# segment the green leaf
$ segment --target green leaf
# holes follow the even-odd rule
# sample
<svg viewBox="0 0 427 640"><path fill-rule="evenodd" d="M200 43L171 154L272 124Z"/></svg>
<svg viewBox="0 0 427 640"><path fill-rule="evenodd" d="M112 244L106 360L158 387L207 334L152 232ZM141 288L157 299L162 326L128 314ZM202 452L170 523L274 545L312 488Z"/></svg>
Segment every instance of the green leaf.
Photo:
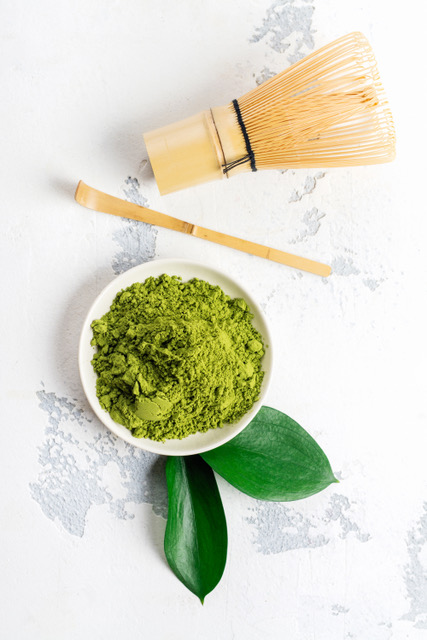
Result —
<svg viewBox="0 0 427 640"><path fill-rule="evenodd" d="M332 472L330 464L324 452L310 435L292 419L279 411L268 407L262 407L256 416L244 430L229 442L213 450L201 454L204 459L216 472L241 491L257 499L276 501L291 501L305 498L321 491L334 482L338 482Z"/></svg>
<svg viewBox="0 0 427 640"><path fill-rule="evenodd" d="M188 457L169 457L166 466L166 475L169 501L168 516L164 545L167 560L171 568L180 581L203 602L206 595L212 591L221 579L225 567L227 552L227 530L225 516L216 481L212 470L198 455Z"/></svg>

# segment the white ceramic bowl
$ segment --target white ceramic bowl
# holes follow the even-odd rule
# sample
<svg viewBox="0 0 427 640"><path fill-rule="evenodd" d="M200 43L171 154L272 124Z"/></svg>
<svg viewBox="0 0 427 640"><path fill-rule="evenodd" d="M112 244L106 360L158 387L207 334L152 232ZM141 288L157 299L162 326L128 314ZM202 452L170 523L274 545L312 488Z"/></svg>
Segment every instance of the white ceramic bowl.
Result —
<svg viewBox="0 0 427 640"><path fill-rule="evenodd" d="M191 455L203 452L217 447L233 438L252 420L261 407L270 382L272 371L272 345L271 336L263 312L247 290L224 273L205 265L184 260L164 259L145 263L130 269L113 280L97 297L89 310L82 329L79 346L79 370L84 391L93 410L102 423L115 434L134 446L154 453L166 455ZM95 352L90 343L93 336L91 328L92 321L99 318L109 310L114 298L118 292L136 282L143 282L150 276L156 277L164 274L180 276L184 282L195 277L221 287L224 292L233 298L239 297L245 299L254 315L253 325L261 334L267 347L262 360L262 368L265 373L259 399L247 413L236 423L226 424L221 428L212 429L206 432L190 435L183 439L175 439L167 440L163 443L146 438L135 438L127 428L113 421L109 414L101 408L96 393L96 374L93 369L91 361Z"/></svg>

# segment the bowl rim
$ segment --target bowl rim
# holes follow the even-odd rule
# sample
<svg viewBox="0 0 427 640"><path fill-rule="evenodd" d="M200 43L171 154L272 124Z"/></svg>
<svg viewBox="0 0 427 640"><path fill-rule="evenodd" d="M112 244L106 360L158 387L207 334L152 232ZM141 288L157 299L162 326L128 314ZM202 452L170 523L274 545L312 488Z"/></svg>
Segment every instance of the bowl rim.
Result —
<svg viewBox="0 0 427 640"><path fill-rule="evenodd" d="M129 269L115 277L101 290L92 303L85 317L80 334L78 350L78 364L81 383L89 404L97 417L113 434L140 449L161 455L174 456L195 455L218 447L232 439L246 427L259 411L264 401L271 382L273 366L273 353L271 333L265 313L249 291L238 280L221 270L204 263L183 259L164 258L147 261ZM264 376L259 397L250 410L238 422L225 424L222 428L211 429L203 433L192 434L182 439L169 439L162 443L148 438L135 438L129 429L113 421L109 413L102 409L97 398L95 385L96 375L91 364L94 348L90 343L92 335L91 322L108 311L114 298L118 292L136 282L144 282L149 276L157 277L163 274L180 276L184 282L194 278L205 280L211 284L220 286L226 294L231 295L222 284L198 274L197 270L208 272L214 278L218 276L219 281L225 280L227 285L240 291L242 295L234 295L230 297L243 297L248 304L253 317L252 321L262 336L266 349L262 360ZM168 272L173 267L180 270L194 269L194 275L188 278L179 273ZM133 279L133 274L145 272L155 271ZM95 311L100 306L106 307L106 311ZM89 351L91 355L88 360Z"/></svg>

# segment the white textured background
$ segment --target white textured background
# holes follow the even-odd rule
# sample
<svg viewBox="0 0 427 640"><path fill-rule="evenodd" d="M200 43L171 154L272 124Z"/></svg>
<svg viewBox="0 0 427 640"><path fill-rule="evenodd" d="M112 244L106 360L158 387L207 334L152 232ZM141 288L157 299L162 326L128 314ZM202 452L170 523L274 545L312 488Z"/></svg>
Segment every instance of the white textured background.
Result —
<svg viewBox="0 0 427 640"><path fill-rule="evenodd" d="M0 637L12 640L147 638L242 640L423 640L427 635L426 312L425 79L425 3L382 0L210 0L15 2L4 0L0 24L2 225L1 230L1 393L2 403L0 575L1 589ZM229 525L229 558L224 578L202 607L168 569L162 551L166 506L163 460L115 441L92 414L81 390L77 368L77 342L84 316L94 297L117 274L143 260L182 256L224 269L248 286L265 310L274 332L277 367L268 402L300 422L323 446L341 483L306 501L286 505L256 502L219 481ZM395 118L399 153L394 164L360 168L256 173L161 197L148 169L142 170L142 132L231 100L310 51L352 30L362 30L373 45ZM332 264L333 276L325 280L191 238L85 210L72 201L79 178L93 186L190 221Z"/></svg>

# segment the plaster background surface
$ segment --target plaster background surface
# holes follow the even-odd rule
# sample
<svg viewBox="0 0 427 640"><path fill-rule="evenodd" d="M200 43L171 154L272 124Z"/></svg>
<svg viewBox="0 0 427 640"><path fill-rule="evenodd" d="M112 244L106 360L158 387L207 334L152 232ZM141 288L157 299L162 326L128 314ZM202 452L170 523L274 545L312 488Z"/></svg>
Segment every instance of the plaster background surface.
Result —
<svg viewBox="0 0 427 640"><path fill-rule="evenodd" d="M0 369L2 406L0 572L0 637L18 639L174 638L294 640L421 640L427 635L426 312L425 100L424 3L348 0L169 1L25 2L4 2L0 27L2 154L1 313L2 363ZM244 496L219 479L229 527L229 558L223 579L203 605L179 583L166 564L162 551L167 505L163 459L135 449L112 437L92 414L81 389L77 367L77 346L81 325L92 300L114 276L143 261L166 257L189 258L226 270L251 289L268 316L275 340L276 368L267 403L289 414L313 435L326 452L341 483L306 501L286 504L261 503ZM345 169L258 172L160 197L146 158L141 133L233 99L319 46L351 30L361 30L372 43L396 122L399 155L393 164ZM110 193L190 221L332 264L333 274L326 280L176 233L89 211L74 204L73 195L78 179Z"/></svg>

